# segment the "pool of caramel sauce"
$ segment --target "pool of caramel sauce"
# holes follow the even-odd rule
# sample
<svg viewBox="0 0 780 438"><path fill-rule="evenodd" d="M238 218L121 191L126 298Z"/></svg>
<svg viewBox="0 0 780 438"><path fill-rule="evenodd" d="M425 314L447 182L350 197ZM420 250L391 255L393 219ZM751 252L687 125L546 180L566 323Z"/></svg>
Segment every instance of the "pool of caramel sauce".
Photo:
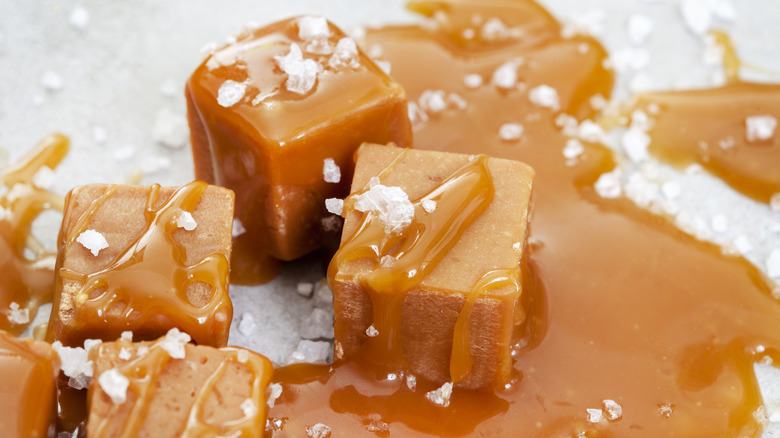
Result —
<svg viewBox="0 0 780 438"><path fill-rule="evenodd" d="M496 1L479 5L460 2L413 2L411 8L435 18L438 26L386 27L369 31L363 48L377 43L392 66L391 75L404 86L411 102L427 89L455 92L469 103L465 110L449 109L433 116L414 132L414 148L497 156L524 161L536 169L536 178L528 262L534 276L523 297L529 318L514 350L516 380L503 391L454 391L449 408L433 405L423 395L435 387L419 380L413 393L396 374L381 379L354 361L325 365L293 365L276 370L274 378L285 389L268 416L280 422L272 436L302 436L306 427L321 422L331 427L333 436L398 436L657 437L758 436L762 428L752 415L761 403L752 364L766 356L780 360L780 305L770 296L771 284L761 272L742 258L725 256L717 246L695 240L665 220L640 209L625 199L602 199L592 187L599 175L615 167L614 154L602 146L589 143L576 164L568 167L562 153L566 139L553 122L561 111L582 120L596 115L588 100L595 95L609 96L614 83L613 73L602 66L607 54L601 45L589 37L561 38L559 24L536 3ZM534 106L523 89L499 90L489 82L492 74L503 62L523 57L517 76L526 89L545 84L559 91L560 111ZM489 42L463 37L475 13L485 20L494 16L521 30L522 38ZM624 408L620 420L595 424L587 422L587 408L600 408L603 399L613 399ZM504 142L497 136L500 125L511 122L521 123L525 130L519 142ZM477 89L467 89L462 78L471 72L481 74L486 83ZM697 120L696 128L705 131L719 118ZM692 100L688 112L701 111L709 102ZM377 420L388 424L388 432L368 430ZM722 106L717 114L727 115L733 110ZM664 416L661 406L672 408Z"/></svg>

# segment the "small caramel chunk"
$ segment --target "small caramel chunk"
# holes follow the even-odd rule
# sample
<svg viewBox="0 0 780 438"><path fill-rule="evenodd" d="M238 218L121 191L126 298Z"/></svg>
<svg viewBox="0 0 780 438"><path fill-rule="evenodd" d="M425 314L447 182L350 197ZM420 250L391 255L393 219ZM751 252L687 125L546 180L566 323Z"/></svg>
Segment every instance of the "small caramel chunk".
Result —
<svg viewBox="0 0 780 438"><path fill-rule="evenodd" d="M336 356L360 356L374 365L404 369L438 384L453 382L459 387L478 388L507 383L511 376L512 365L510 350L514 328L524 319L519 297L522 289L525 244L534 171L520 162L485 157L403 149L374 145L365 145L359 150L351 196L345 200L345 223L341 246L329 267L329 278L334 294Z"/></svg>
<svg viewBox="0 0 780 438"><path fill-rule="evenodd" d="M0 404L0 430L3 436L26 438L46 437L55 417L56 399L55 385L59 369L59 361L51 346L43 342L17 338L4 331L0 331Z"/></svg>
<svg viewBox="0 0 780 438"><path fill-rule="evenodd" d="M87 423L87 436L100 438L125 436L144 437L219 436L262 437L266 422L266 391L273 372L271 363L264 356L239 348L227 347L219 349L189 344L173 331L155 342L132 343L128 338L104 344L90 351L90 358L94 363L94 376L89 388L89 415Z"/></svg>
<svg viewBox="0 0 780 438"><path fill-rule="evenodd" d="M91 185L75 188L67 197L60 237L56 274L57 288L47 339L60 341L67 346L81 346L86 339L115 340L125 331L132 331L138 340L156 339L174 326L189 334L196 343L220 347L226 345L232 316L232 305L228 296L229 267L234 194L229 190L197 181L178 188Z"/></svg>
<svg viewBox="0 0 780 438"><path fill-rule="evenodd" d="M338 28L321 17L308 16L289 19L240 35L235 43L222 47L209 56L193 74L186 88L196 178L234 190L237 197L236 216L247 230L236 238L235 249L240 259L243 254L257 260L260 251L280 260L293 260L319 247L325 234L322 220L329 217L324 204L324 199L347 196L353 168L353 154L362 142L395 143L401 147L411 144L411 128L408 120L405 92L369 58Z"/></svg>

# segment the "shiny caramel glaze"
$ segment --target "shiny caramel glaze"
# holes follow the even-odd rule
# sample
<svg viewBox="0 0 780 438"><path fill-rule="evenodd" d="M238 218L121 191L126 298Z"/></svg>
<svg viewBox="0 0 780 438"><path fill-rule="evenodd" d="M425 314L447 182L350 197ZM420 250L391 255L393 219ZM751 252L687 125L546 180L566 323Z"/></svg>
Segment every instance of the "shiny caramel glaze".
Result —
<svg viewBox="0 0 780 438"><path fill-rule="evenodd" d="M60 292L56 298L49 327L48 339L61 341L66 345L79 346L86 339L116 340L123 331L133 331L139 339L155 339L172 327L178 327L190 334L197 343L223 347L228 339L226 334L232 318L232 305L228 296L230 248L229 244L195 262L188 262L188 250L173 233L186 233L177 226L177 217L182 211L193 213L208 187L204 182L196 181L180 187L162 203L159 184L145 190L147 197L143 213L145 224L142 230L104 266L94 272L80 272L70 267L78 264L65 264L65 248L80 245L76 240L81 233L90 228L96 214L109 198L116 195L121 186L106 186L101 196L96 197L81 215L61 230L60 243L63 253L58 260L57 275L57 288ZM68 197L66 215L71 215L71 208L76 208L71 199L76 196L73 192ZM217 234L209 239L216 239L225 230L213 229L204 232ZM193 294L205 295L206 299L192 298Z"/></svg>
<svg viewBox="0 0 780 438"><path fill-rule="evenodd" d="M187 412L177 435L184 437L232 436L257 436L265 429L266 409L265 393L273 372L271 363L263 356L239 348L225 347L207 354L215 357L198 354L198 360L192 359L196 349L205 347L186 346L184 359L172 359L168 351L162 347L163 339L150 343L133 343L129 340L121 339L114 342L103 344L90 352L90 359L96 363L100 372L114 368L129 380L126 403L115 404L94 384L89 389L89 405L96 403L96 397L102 397L107 408L98 413L92 409L88 424L88 435L97 437L114 436L131 438L137 436L150 416L149 410L153 406L153 399L159 396L158 391L172 391L178 387L172 384L178 377L172 374L171 361L190 361L189 366L198 369L203 369L205 362L216 360L220 363L205 377L203 385L192 394L183 394L177 398L183 404L179 407ZM231 420L215 424L213 419L207 418L207 411L215 408L206 406L210 399L216 399L218 403L223 403L220 392L231 393L225 386L226 373L231 366L246 369L249 373L247 398L252 401L256 409ZM150 434L150 426L146 424L144 432ZM123 350L129 357L124 359L120 358ZM167 387L160 381L167 378ZM235 410L236 406L230 406L230 410ZM229 382L236 384L245 382Z"/></svg>
<svg viewBox="0 0 780 438"><path fill-rule="evenodd" d="M29 322L33 320L40 304L51 300L54 284L53 263L56 255L46 250L31 234L32 224L41 213L47 210L62 211L63 198L33 184L35 175L44 168L53 169L62 161L69 149L69 140L61 135L51 135L43 140L36 148L23 157L15 164L0 170L0 329L16 334L20 334L29 323L19 323L21 319L8 320L12 302L18 304L21 311L27 310Z"/></svg>
<svg viewBox="0 0 780 438"><path fill-rule="evenodd" d="M0 430L3 436L23 438L45 438L54 420L55 412L55 385L56 377L59 372L59 359L49 345L42 342L18 339L7 332L0 330L0 401Z"/></svg>
<svg viewBox="0 0 780 438"><path fill-rule="evenodd" d="M363 141L385 144L392 141L402 147L411 144L411 130L406 113L404 90L360 51L358 58L359 66L342 68L329 66L330 56L306 52L307 42L299 39L297 20L293 18L242 33L236 42L218 49L201 64L187 83L186 92L196 178L232 189L236 194L236 216L247 230L234 239L233 280L243 284L269 281L278 272L279 264L276 260L293 260L319 247L328 234L336 235L340 228L324 226L322 220L329 216L324 207L324 199L332 197L344 198L348 194L353 167L352 154ZM300 46L306 59L316 61L322 68L312 90L303 95L288 90L285 84L288 76L276 65L275 57L287 55L293 42ZM244 98L228 108L218 105L219 88L228 80L247 84ZM323 180L323 160L331 157L341 170L341 182L329 183ZM345 34L329 23L331 35L327 40L332 49Z"/></svg>
<svg viewBox="0 0 780 438"><path fill-rule="evenodd" d="M743 258L724 256L718 247L694 240L663 219L639 209L626 199L601 199L592 187L598 176L616 165L611 152L600 145L585 144L585 153L570 167L561 153L566 139L554 123L558 112L532 105L522 90L501 91L489 83L492 72L505 61L521 56L525 59L517 74L528 89L544 83L558 90L561 111L580 119L595 116L588 100L595 95L609 96L614 76L602 67L607 54L597 42L587 37L560 38L556 21L530 1L496 1L463 5L463 1L414 3L416 10L439 11L437 20L446 23L444 32L416 26L382 28L369 32L367 44L381 44L384 58L392 63L393 77L403 85L411 102L429 88L457 92L469 103L466 111L447 111L431 118L415 132L415 148L478 153L524 161L536 170L534 214L529 247L529 265L534 277L523 293L528 311L525 329L515 349L517 379L506 391L454 391L449 408L436 407L422 396L434 387L419 380L413 393L397 375L377 381L350 362L329 366L295 365L277 370L276 377L285 390L269 416L285 420L274 436L299 436L306 425L322 422L332 427L334 436L375 436L367 428L378 419L388 424L391 436L465 436L590 437L692 437L757 436L761 428L752 415L761 402L751 364L766 355L780 360L780 306L770 295L771 287L764 275ZM453 36L447 16L478 9L483 20L496 16L530 31L526 39L500 45L462 46ZM620 420L588 423L586 408L600 408L604 399L616 400L624 409ZM519 142L504 142L498 138L499 125L515 121L526 127ZM480 73L487 83L472 91L462 81L467 73ZM711 128L712 120L700 120L703 130ZM709 101L690 109L705 110Z"/></svg>

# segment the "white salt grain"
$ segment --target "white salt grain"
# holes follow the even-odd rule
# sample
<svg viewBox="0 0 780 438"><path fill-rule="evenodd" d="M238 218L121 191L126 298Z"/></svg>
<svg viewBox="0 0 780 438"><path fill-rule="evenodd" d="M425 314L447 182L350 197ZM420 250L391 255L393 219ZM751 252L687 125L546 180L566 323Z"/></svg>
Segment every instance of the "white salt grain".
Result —
<svg viewBox="0 0 780 438"><path fill-rule="evenodd" d="M391 73L392 67L390 62L381 60L374 60L375 63L385 74L390 75Z"/></svg>
<svg viewBox="0 0 780 438"><path fill-rule="evenodd" d="M325 205L328 212L340 216L343 211L344 200L337 198L329 198L325 200Z"/></svg>
<svg viewBox="0 0 780 438"><path fill-rule="evenodd" d="M176 223L178 228L182 228L188 231L193 231L197 227L197 223L190 212L185 211L181 210L176 216Z"/></svg>
<svg viewBox="0 0 780 438"><path fill-rule="evenodd" d="M516 123L505 123L500 126L498 134L500 139L507 142L514 142L519 140L522 136L524 129L523 125Z"/></svg>
<svg viewBox="0 0 780 438"><path fill-rule="evenodd" d="M299 331L301 338L306 339L318 339L322 338L327 339L333 339L334 335L333 321L333 317L332 313L324 309L318 308L314 308L312 311L301 323Z"/></svg>
<svg viewBox="0 0 780 438"><path fill-rule="evenodd" d="M335 162L332 158L325 158L323 165L323 178L325 182L332 183L336 183L340 182L341 176L340 168Z"/></svg>
<svg viewBox="0 0 780 438"><path fill-rule="evenodd" d="M318 423L311 426L306 427L306 433L308 438L329 438L331 435L331 431L330 427L322 423Z"/></svg>
<svg viewBox="0 0 780 438"><path fill-rule="evenodd" d="M582 121L579 125L577 129L577 135L580 139L585 141L594 143L599 142L604 142L606 138L604 131L600 126L591 120L587 119Z"/></svg>
<svg viewBox="0 0 780 438"><path fill-rule="evenodd" d="M54 181L55 175L53 170L49 167L44 165L34 174L32 181L33 185L40 188L45 189L50 189Z"/></svg>
<svg viewBox="0 0 780 438"><path fill-rule="evenodd" d="M102 373L98 378L98 382L103 391L109 396L114 404L123 404L126 400L126 395L130 380L115 368L113 368Z"/></svg>
<svg viewBox="0 0 780 438"><path fill-rule="evenodd" d="M285 84L287 90L299 94L306 94L314 88L317 78L317 74L321 71L321 67L318 63L311 59L304 59L300 48L297 44L292 43L288 54L284 56L275 56L277 66L288 76Z"/></svg>
<svg viewBox="0 0 780 438"><path fill-rule="evenodd" d="M665 403L658 406L659 412L659 414L663 417L667 418L671 417L672 414L674 409L673 405L670 403Z"/></svg>
<svg viewBox="0 0 780 438"><path fill-rule="evenodd" d="M69 379L68 385L76 389L83 389L87 387L93 374L93 362L88 360L88 350L78 347L63 347L60 341L55 341L52 345L53 349L57 352L61 362L61 370Z"/></svg>
<svg viewBox="0 0 780 438"><path fill-rule="evenodd" d="M414 391L416 390L416 378L413 374L410 374L406 375L406 385L409 390Z"/></svg>
<svg viewBox="0 0 780 438"><path fill-rule="evenodd" d="M172 79L166 79L161 85L159 89L160 94L165 97L173 97L177 94L179 87L176 81Z"/></svg>
<svg viewBox="0 0 780 438"><path fill-rule="evenodd" d="M16 325L21 325L26 324L30 322L29 309L23 308L16 302L11 302L9 306L9 310L6 312L8 321Z"/></svg>
<svg viewBox="0 0 780 438"><path fill-rule="evenodd" d="M354 69L360 68L360 64L358 60L358 50L355 41L349 37L344 37L339 40L333 53L328 62L329 67L335 70L341 70L348 67Z"/></svg>
<svg viewBox="0 0 780 438"><path fill-rule="evenodd" d="M567 141L563 149L563 156L568 160L572 160L577 158L581 156L584 152L584 147L582 143L578 140L570 137Z"/></svg>
<svg viewBox="0 0 780 438"><path fill-rule="evenodd" d="M509 29L499 18L493 17L484 23L480 30L480 37L486 41L499 41L507 39L509 36Z"/></svg>
<svg viewBox="0 0 780 438"><path fill-rule="evenodd" d="M247 85L244 83L234 81L228 79L219 86L217 100L219 105L227 108L231 107L242 100L246 92Z"/></svg>
<svg viewBox="0 0 780 438"><path fill-rule="evenodd" d="M773 249L770 254L767 260L767 272L769 276L776 280L780 280L780 250L776 249Z"/></svg>
<svg viewBox="0 0 780 438"><path fill-rule="evenodd" d="M118 358L122 360L129 360L132 356L130 350L126 348L121 348L119 353L118 354Z"/></svg>
<svg viewBox="0 0 780 438"><path fill-rule="evenodd" d="M237 237L245 233L246 231L245 227L243 225L242 221L238 218L234 218L232 225L232 237Z"/></svg>
<svg viewBox="0 0 780 438"><path fill-rule="evenodd" d="M409 200L408 195L399 187L389 187L378 183L371 186L369 190L357 196L354 206L356 210L366 213L374 213L379 220L384 223L386 233L398 233L408 226L411 222L414 215L414 206Z"/></svg>
<svg viewBox="0 0 780 438"><path fill-rule="evenodd" d="M182 332L176 328L171 328L163 339L159 341L159 346L168 352L169 356L174 359L184 359L186 354L185 351L185 346L192 338L186 333Z"/></svg>
<svg viewBox="0 0 780 438"><path fill-rule="evenodd" d="M312 296L314 289L314 285L313 283L305 282L299 282L297 285L296 290L298 294L304 297L308 298Z"/></svg>
<svg viewBox="0 0 780 438"><path fill-rule="evenodd" d="M71 26L75 29L79 31L85 31L88 27L90 23L90 14L88 10L80 5L78 5L72 9L69 15L69 22Z"/></svg>
<svg viewBox="0 0 780 438"><path fill-rule="evenodd" d="M617 198L622 194L621 177L621 173L618 168L613 171L601 174L600 176L594 185L596 191L602 198Z"/></svg>
<svg viewBox="0 0 780 438"><path fill-rule="evenodd" d="M639 163L646 160L649 156L647 149L651 141L650 136L642 129L631 127L624 132L621 138L621 143L626 154L633 163Z"/></svg>
<svg viewBox="0 0 780 438"><path fill-rule="evenodd" d="M503 89L509 89L515 87L517 84L518 79L517 70L520 65L522 65L522 59L515 59L506 62L496 69L492 76L492 83L496 86Z"/></svg>
<svg viewBox="0 0 780 438"><path fill-rule="evenodd" d="M777 125L777 119L770 115L756 115L747 117L745 121L746 125L746 137L749 142L753 143L771 140L774 136Z"/></svg>
<svg viewBox="0 0 780 438"><path fill-rule="evenodd" d="M239 405L245 417L250 417L256 415L258 411L256 406L251 398L247 398Z"/></svg>
<svg viewBox="0 0 780 438"><path fill-rule="evenodd" d="M152 137L155 142L163 146L174 149L178 149L182 148L187 144L189 137L189 129L187 121L185 117L166 108L158 112L152 132Z"/></svg>
<svg viewBox="0 0 780 438"><path fill-rule="evenodd" d="M483 83L483 77L480 75L475 73L473 74L467 74L464 78L464 84L467 88L471 89L475 89L480 87Z"/></svg>
<svg viewBox="0 0 780 438"><path fill-rule="evenodd" d="M135 147L131 145L119 147L114 150L112 155L114 160L118 162L122 162L127 160L134 155L136 151Z"/></svg>
<svg viewBox="0 0 780 438"><path fill-rule="evenodd" d="M378 336L379 333L377 329L372 325L370 325L366 330L366 335L370 337L374 337Z"/></svg>
<svg viewBox="0 0 780 438"><path fill-rule="evenodd" d="M297 22L299 30L298 33L299 38L303 40L311 40L323 38L328 38L330 35L329 27L326 19L322 16L308 15L299 18Z"/></svg>
<svg viewBox="0 0 780 438"><path fill-rule="evenodd" d="M639 14L632 14L628 19L627 24L627 28L629 39L633 44L638 45L644 44L653 32L654 28L654 23L650 18L645 15Z"/></svg>
<svg viewBox="0 0 780 438"><path fill-rule="evenodd" d="M420 107L425 111L429 113L434 114L444 111L447 107L446 95L443 90L424 90L418 99Z"/></svg>
<svg viewBox="0 0 780 438"><path fill-rule="evenodd" d="M60 91L63 87L63 81L61 76L56 72L50 70L43 73L41 79L41 83L44 89L48 91L53 92Z"/></svg>
<svg viewBox="0 0 780 438"><path fill-rule="evenodd" d="M153 156L148 156L143 159L140 165L143 172L148 173L153 173L170 168L171 164L170 158L166 156L161 156L151 155Z"/></svg>
<svg viewBox="0 0 780 438"><path fill-rule="evenodd" d="M753 246L749 239L745 235L740 235L735 238L733 242L734 246L739 253L744 255L748 253L753 250Z"/></svg>
<svg viewBox="0 0 780 438"><path fill-rule="evenodd" d="M248 337L253 335L257 326L254 316L248 312L243 314L240 321L238 325L238 331L244 336Z"/></svg>
<svg viewBox="0 0 780 438"><path fill-rule="evenodd" d="M619 420L622 416L623 411L622 406L613 400L609 399L605 399L602 403L603 410L606 417L608 421L615 421Z"/></svg>
<svg viewBox="0 0 780 438"><path fill-rule="evenodd" d="M720 233L726 232L728 229L728 220L725 215L721 214L717 214L711 218L711 227L713 231Z"/></svg>
<svg viewBox="0 0 780 438"><path fill-rule="evenodd" d="M556 111L560 108L559 97L557 90L547 85L540 85L529 90L529 98L531 102L538 106L551 109Z"/></svg>
<svg viewBox="0 0 780 438"><path fill-rule="evenodd" d="M283 391L283 387L277 383L272 383L268 385L266 401L269 408L273 408L276 400L280 397Z"/></svg>
<svg viewBox="0 0 780 438"><path fill-rule="evenodd" d="M433 213L436 209L437 205L436 201L430 199L426 199L421 202L421 206L425 212L429 213Z"/></svg>
<svg viewBox="0 0 780 438"><path fill-rule="evenodd" d="M587 421L591 423L598 423L602 420L603 416L603 411L600 409L592 409L588 408L590 409L586 409L587 415Z"/></svg>
<svg viewBox="0 0 780 438"><path fill-rule="evenodd" d="M79 243L91 252L93 256L97 256L102 249L108 248L108 243L105 238L102 234L92 229L88 229L80 234L76 239L78 243Z"/></svg>
<svg viewBox="0 0 780 438"><path fill-rule="evenodd" d="M324 231L329 232L338 232L341 228L341 221L339 217L335 216L328 216L321 219L321 224Z"/></svg>
<svg viewBox="0 0 780 438"><path fill-rule="evenodd" d="M333 298L333 294L326 280L324 279L316 283L313 298L314 302L314 306L319 308L332 309Z"/></svg>
<svg viewBox="0 0 780 438"><path fill-rule="evenodd" d="M449 406L452 393L453 384L454 383L450 382L445 383L439 388L426 393L425 396L428 400L435 404L440 406L445 407Z"/></svg>
<svg viewBox="0 0 780 438"><path fill-rule="evenodd" d="M675 181L668 181L661 185L661 192L664 196L666 198L670 200L677 199L681 195L682 191L681 185Z"/></svg>

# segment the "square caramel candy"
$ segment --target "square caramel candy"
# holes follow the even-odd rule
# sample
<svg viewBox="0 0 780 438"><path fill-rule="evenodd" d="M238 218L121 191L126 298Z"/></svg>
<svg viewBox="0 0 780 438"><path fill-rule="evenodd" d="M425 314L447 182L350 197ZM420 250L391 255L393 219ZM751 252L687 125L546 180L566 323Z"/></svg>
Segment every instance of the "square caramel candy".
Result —
<svg viewBox="0 0 780 438"><path fill-rule="evenodd" d="M280 260L293 260L321 246L323 237L323 218L330 218L324 206L324 199L347 196L353 169L353 154L362 142L389 143L408 147L411 142L411 126L408 119L405 91L364 54L349 37L323 17L305 16L286 20L239 35L236 41L213 52L196 70L187 83L186 94L196 178L234 190L238 200L235 214L247 231L236 238L236 251L249 246Z"/></svg>
<svg viewBox="0 0 780 438"><path fill-rule="evenodd" d="M454 382L456 386L473 389L502 385L512 378L511 350L514 329L525 318L520 300L525 263L523 259L529 219L529 210L534 174L532 169L523 163L502 159L438 152L410 150L368 144L359 149L351 195L344 202L345 221L341 245L329 267L329 278L334 296L336 357L355 357L393 373L400 368L438 384Z"/></svg>
<svg viewBox="0 0 780 438"><path fill-rule="evenodd" d="M49 344L29 339L19 339L4 331L0 331L0 405L0 430L3 436L16 437L47 437L54 422L56 410L56 381L59 370L59 361L57 355Z"/></svg>
<svg viewBox="0 0 780 438"><path fill-rule="evenodd" d="M87 420L87 436L97 438L128 436L161 438L186 436L263 437L266 423L266 392L273 372L271 362L261 355L240 348L226 347L220 349L189 344L187 335L173 329L167 335L154 342L142 342L134 343L127 339L102 344L90 351L90 358L94 363L94 374L88 392L89 413Z"/></svg>
<svg viewBox="0 0 780 438"><path fill-rule="evenodd" d="M56 292L46 338L73 347L81 346L86 339L115 340L125 331L132 331L141 340L157 339L174 326L191 335L196 343L220 347L226 345L232 316L232 305L228 295L229 267L234 196L230 190L196 181L178 188L154 186L104 185L89 185L73 189L66 198L56 268Z"/></svg>

